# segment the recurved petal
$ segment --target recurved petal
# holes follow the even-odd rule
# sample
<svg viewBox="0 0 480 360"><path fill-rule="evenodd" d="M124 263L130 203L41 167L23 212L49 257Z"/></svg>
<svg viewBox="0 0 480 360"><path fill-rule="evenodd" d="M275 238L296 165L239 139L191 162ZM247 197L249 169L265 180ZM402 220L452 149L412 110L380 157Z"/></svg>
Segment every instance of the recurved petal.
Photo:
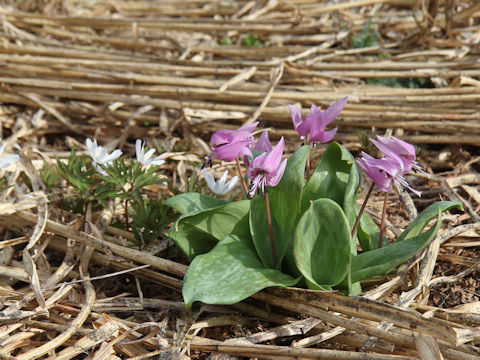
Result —
<svg viewBox="0 0 480 360"><path fill-rule="evenodd" d="M247 125L246 125L237 130L238 131L246 131L250 133L254 132L253 131L257 126L259 122L258 121L251 124Z"/></svg>
<svg viewBox="0 0 480 360"><path fill-rule="evenodd" d="M344 97L328 107L325 111L325 125L329 124L338 116L345 106L347 102L348 98L349 97Z"/></svg>
<svg viewBox="0 0 480 360"><path fill-rule="evenodd" d="M298 108L294 105L290 105L289 103L289 108L292 119L293 124L295 129L302 123L302 118L301 109Z"/></svg>
<svg viewBox="0 0 480 360"><path fill-rule="evenodd" d="M287 160L286 158L275 171L274 173L270 174L271 175L267 177L267 185L270 186L275 186L278 184L282 177L286 168Z"/></svg>
<svg viewBox="0 0 480 360"><path fill-rule="evenodd" d="M362 158L357 159L357 163L364 171L367 175L381 190L386 192L391 190L392 185L392 179L387 173L383 172L376 166L372 164L370 160L378 160L373 158L366 153L362 152Z"/></svg>
<svg viewBox="0 0 480 360"><path fill-rule="evenodd" d="M311 141L314 142L326 143L331 141L335 136L339 128L335 128L327 131L323 130L325 129L320 129L319 133L314 133L313 129L312 128L311 137Z"/></svg>
<svg viewBox="0 0 480 360"><path fill-rule="evenodd" d="M269 140L268 133L267 129L263 131L256 143L254 149L258 151L263 152L270 153L272 150L272 146Z"/></svg>
<svg viewBox="0 0 480 360"><path fill-rule="evenodd" d="M276 170L278 167L280 163L283 154L284 144L284 140L283 136L277 144L267 156L263 164L263 168L265 172L270 173Z"/></svg>

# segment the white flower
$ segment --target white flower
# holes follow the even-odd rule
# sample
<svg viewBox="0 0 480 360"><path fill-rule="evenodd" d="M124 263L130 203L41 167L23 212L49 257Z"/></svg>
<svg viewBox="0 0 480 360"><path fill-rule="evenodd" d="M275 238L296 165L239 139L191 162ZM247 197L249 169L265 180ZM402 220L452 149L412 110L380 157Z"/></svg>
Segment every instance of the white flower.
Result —
<svg viewBox="0 0 480 360"><path fill-rule="evenodd" d="M117 149L109 154L105 148L97 145L96 139L93 140L93 143L88 137L86 140L86 144L88 152L92 159L92 164L95 169L104 176L108 176L108 175L99 165L109 166L111 163L122 155L122 151Z"/></svg>
<svg viewBox="0 0 480 360"><path fill-rule="evenodd" d="M222 177L217 181L215 181L213 173L208 173L207 169L203 169L203 174L206 181L209 187L214 193L219 195L223 195L232 190L238 181L238 176L233 177L229 182L226 182L228 173L228 171L225 171Z"/></svg>
<svg viewBox="0 0 480 360"><path fill-rule="evenodd" d="M161 165L166 161L164 160L163 160L159 157L151 158L155 151L155 149L149 149L145 154L145 143L143 142L139 139L137 139L135 144L137 161L139 162L143 165Z"/></svg>
<svg viewBox="0 0 480 360"><path fill-rule="evenodd" d="M0 169L8 168L10 165L18 161L19 159L19 155L15 154L8 154L1 157L0 158ZM2 154L7 144L6 143L2 144L1 143L1 137L0 139L0 154Z"/></svg>

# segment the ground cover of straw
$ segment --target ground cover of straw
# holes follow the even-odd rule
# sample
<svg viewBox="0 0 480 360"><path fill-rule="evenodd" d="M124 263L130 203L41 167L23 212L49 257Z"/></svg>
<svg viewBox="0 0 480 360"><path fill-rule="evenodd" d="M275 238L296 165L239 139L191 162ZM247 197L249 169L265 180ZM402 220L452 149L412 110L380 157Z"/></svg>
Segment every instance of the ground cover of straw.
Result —
<svg viewBox="0 0 480 360"><path fill-rule="evenodd" d="M83 1L28 0L3 2L0 9L0 114L2 138L17 144L23 167L8 176L13 186L1 194L0 213L0 357L20 359L108 359L253 358L276 359L310 358L333 359L477 359L480 355L480 309L478 275L480 184L480 67L478 45L480 33L480 5L474 0L250 1ZM134 155L134 139L141 138L165 152L163 170L177 188L188 191L204 155L209 154L208 140L213 131L258 121L275 141L285 135L287 152L293 152L299 144L289 116L288 104L325 106L348 95L348 105L333 125L340 127L337 140L355 154L367 146L366 139L374 134L399 136L417 146L419 160L433 176L411 176L413 186L423 191L422 197L398 202L398 196L391 193L386 235L392 240L418 212L437 200L462 201L466 212L455 211L445 214L442 230L427 250L399 268L394 274L363 283L364 292L359 298L293 288L265 290L232 307L199 305L185 311L181 296L182 278L189 264L170 241L164 236L140 250L129 245L133 233L117 229L111 222L122 218L121 208L87 214L91 231L80 231L84 217L63 211L60 203L71 195L68 189L45 191L37 173L44 163L67 158L74 145L82 152L86 136ZM377 220L381 211L381 194L376 193L367 210ZM150 196L172 196L168 186L149 187ZM217 163L213 168L219 173L233 165ZM320 145L313 152L317 158L326 147ZM34 191L25 190L25 173Z"/></svg>

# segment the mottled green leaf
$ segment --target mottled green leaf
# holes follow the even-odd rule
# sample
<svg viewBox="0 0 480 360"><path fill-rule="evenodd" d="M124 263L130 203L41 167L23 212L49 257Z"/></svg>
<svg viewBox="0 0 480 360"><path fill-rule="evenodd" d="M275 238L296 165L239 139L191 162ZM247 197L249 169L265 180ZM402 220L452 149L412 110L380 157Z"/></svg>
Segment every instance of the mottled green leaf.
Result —
<svg viewBox="0 0 480 360"><path fill-rule="evenodd" d="M198 301L209 304L232 304L240 301L267 287L276 286L293 286L298 280L277 270L264 268L259 259L249 238L245 239L233 235L227 237L217 244L213 250L206 254L198 256L192 261L184 278L183 295L186 306L190 306L193 302Z"/></svg>
<svg viewBox="0 0 480 360"><path fill-rule="evenodd" d="M350 234L349 225L341 207L335 202L329 199L319 199L312 202L309 208L300 219L295 232L294 243L294 254L296 265L308 282L318 289L327 289L331 286L339 284L345 277L349 271L351 255Z"/></svg>

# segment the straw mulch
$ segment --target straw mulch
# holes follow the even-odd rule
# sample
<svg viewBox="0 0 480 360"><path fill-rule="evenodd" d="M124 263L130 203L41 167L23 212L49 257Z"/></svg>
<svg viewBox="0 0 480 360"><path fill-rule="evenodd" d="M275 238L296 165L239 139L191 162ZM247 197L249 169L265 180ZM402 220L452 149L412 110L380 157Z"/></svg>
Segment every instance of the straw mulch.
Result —
<svg viewBox="0 0 480 360"><path fill-rule="evenodd" d="M473 0L383 0L325 1L308 0L208 1L204 0L164 1L10 0L0 7L0 115L3 137L19 145L24 170L34 191L29 193L18 170L9 180L18 184L2 193L0 260L0 357L11 359L107 359L188 358L231 359L237 357L276 359L477 359L480 355L480 311L478 273L480 182L478 147L480 143L480 64L479 60L480 4ZM202 306L184 311L181 295L182 278L187 266L168 239L160 239L141 251L128 245L133 235L110 225L122 212L87 212L87 231L79 231L84 220L57 207L69 191L45 191L37 173L44 161L67 157L73 145L82 150L85 137L96 137L100 142L132 154L134 138L148 139L166 150L165 172L183 189L208 150L209 135L214 131L260 120L259 128L269 128L273 140L286 135L288 152L299 146L286 104L325 106L348 95L348 104L334 124L339 127L338 141L357 153L371 134L393 134L419 146L419 159L434 176L428 179L417 176L412 181L425 195L391 208L388 237L393 238L417 212L440 198L464 202L465 212L445 213L443 230L425 252L400 268L396 274L364 284L365 294L353 298L298 289L270 289L234 306ZM378 218L380 210L379 196L368 207L372 215ZM157 188L151 191L169 196L167 188ZM403 84L403 88L383 86L384 82Z"/></svg>

